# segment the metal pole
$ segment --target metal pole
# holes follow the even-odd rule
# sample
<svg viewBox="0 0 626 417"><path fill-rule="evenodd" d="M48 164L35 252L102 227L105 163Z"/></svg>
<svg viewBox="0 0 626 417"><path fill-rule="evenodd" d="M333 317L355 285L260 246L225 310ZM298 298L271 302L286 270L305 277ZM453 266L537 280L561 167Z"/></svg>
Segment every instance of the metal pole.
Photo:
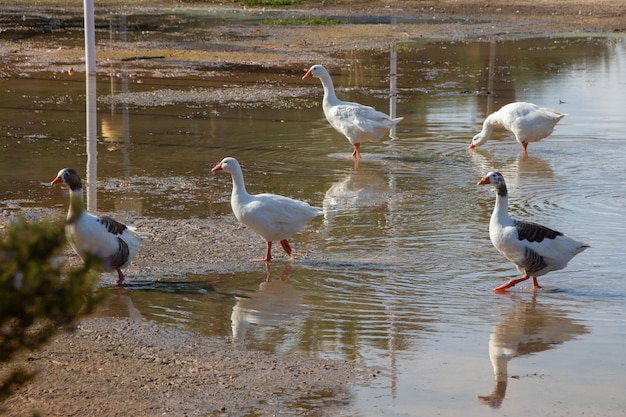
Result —
<svg viewBox="0 0 626 417"><path fill-rule="evenodd" d="M96 75L95 43L95 29L94 6L94 0L84 0L84 19L85 41L85 55L86 75Z"/></svg>

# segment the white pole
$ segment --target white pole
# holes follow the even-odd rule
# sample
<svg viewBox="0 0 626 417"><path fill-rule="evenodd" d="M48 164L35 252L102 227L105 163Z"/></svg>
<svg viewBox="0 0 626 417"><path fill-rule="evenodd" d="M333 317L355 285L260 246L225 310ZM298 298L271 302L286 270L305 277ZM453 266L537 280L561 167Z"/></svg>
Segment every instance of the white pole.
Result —
<svg viewBox="0 0 626 417"><path fill-rule="evenodd" d="M84 0L84 19L85 41L85 55L86 75L96 75L95 43L95 29L94 6L94 0Z"/></svg>
<svg viewBox="0 0 626 417"><path fill-rule="evenodd" d="M86 130L87 162L86 172L87 192L87 210L94 212L97 210L97 191L96 187L97 175L97 112L96 79L95 75L86 75Z"/></svg>
<svg viewBox="0 0 626 417"><path fill-rule="evenodd" d="M86 121L87 163L87 207L89 211L95 211L97 204L97 196L95 187L97 174L97 129L96 106L96 68L95 45L95 31L94 0L84 0L85 61L86 81Z"/></svg>

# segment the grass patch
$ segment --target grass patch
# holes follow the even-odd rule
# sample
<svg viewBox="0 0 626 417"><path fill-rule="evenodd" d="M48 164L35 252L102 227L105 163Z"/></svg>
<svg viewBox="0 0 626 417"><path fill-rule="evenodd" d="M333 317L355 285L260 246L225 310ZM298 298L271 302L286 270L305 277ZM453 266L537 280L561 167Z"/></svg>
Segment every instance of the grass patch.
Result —
<svg viewBox="0 0 626 417"><path fill-rule="evenodd" d="M250 6L267 6L278 7L292 5L301 4L304 0L240 0L235 2Z"/></svg>
<svg viewBox="0 0 626 417"><path fill-rule="evenodd" d="M310 18L281 18L265 19L261 21L261 24L289 26L290 25L300 25L323 26L328 26L347 23L341 20L324 17L312 17Z"/></svg>

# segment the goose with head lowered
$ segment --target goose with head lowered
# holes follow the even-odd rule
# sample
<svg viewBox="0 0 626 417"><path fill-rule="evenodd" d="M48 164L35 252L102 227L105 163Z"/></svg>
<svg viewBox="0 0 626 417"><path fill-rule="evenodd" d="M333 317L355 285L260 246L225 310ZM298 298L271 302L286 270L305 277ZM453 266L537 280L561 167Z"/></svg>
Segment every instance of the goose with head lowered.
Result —
<svg viewBox="0 0 626 417"><path fill-rule="evenodd" d="M127 267L133 258L143 239L135 233L135 229L106 216L98 217L87 212L84 207L82 183L81 178L73 168L63 168L58 174L51 184L65 183L70 191L70 201L65 230L70 244L81 259L85 260L88 255L96 256L104 261L104 269L108 272L116 271L118 275L117 285L122 285L125 277L121 269Z"/></svg>
<svg viewBox="0 0 626 417"><path fill-rule="evenodd" d="M392 118L386 114L376 110L372 107L352 102L342 101L337 98L332 80L329 73L323 66L318 64L311 67L302 78L316 77L321 80L324 91L322 106L326 118L332 127L347 138L354 148L352 158L360 159L360 147L362 142L377 142L404 118Z"/></svg>
<svg viewBox="0 0 626 417"><path fill-rule="evenodd" d="M489 225L489 233L491 241L495 248L509 260L515 264L519 272L523 274L520 278L512 279L506 283L494 289L495 292L503 292L519 283L532 277L533 289L541 288L537 281L537 277L552 271L563 269L574 256L587 249L589 245L577 241L559 232L544 226L534 223L512 219L508 213L508 193L504 177L498 172L490 172L479 181L477 185L486 185L490 184L496 189L496 201Z"/></svg>
<svg viewBox="0 0 626 417"><path fill-rule="evenodd" d="M264 258L253 261L268 262L272 260L271 251L273 241L279 241L286 254L291 257L292 251L287 239L303 229L307 222L315 217L323 215L321 210L311 207L308 203L279 195L266 193L253 195L249 194L246 190L242 171L239 163L235 158L227 157L212 169L212 172L223 171L231 174L233 184L231 198L231 208L238 221L251 229L266 240L266 253Z"/></svg>
<svg viewBox="0 0 626 417"><path fill-rule="evenodd" d="M548 108L543 108L531 103L523 102L514 102L503 106L497 111L491 114L484 120L481 132L474 136L469 146L470 150L482 145L489 140L495 127L501 127L513 133L517 141L521 144L523 153L526 154L528 143L532 142L536 142L550 135L553 131L555 126L565 115Z"/></svg>

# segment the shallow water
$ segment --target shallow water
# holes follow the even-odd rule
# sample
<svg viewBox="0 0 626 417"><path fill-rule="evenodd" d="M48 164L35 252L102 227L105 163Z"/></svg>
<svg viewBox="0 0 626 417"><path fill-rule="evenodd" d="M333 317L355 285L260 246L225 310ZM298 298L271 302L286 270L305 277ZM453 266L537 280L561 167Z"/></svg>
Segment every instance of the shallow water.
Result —
<svg viewBox="0 0 626 417"><path fill-rule="evenodd" d="M360 165L345 158L351 151L349 143L328 126L321 111L321 86L317 80L300 80L303 72L240 68L219 69L202 79L134 79L121 76L97 78L97 146L85 147L85 79L54 73L0 78L1 208L6 211L29 207L66 207L66 196L47 185L62 166L86 167L98 180L89 200L90 208L108 212L131 211L143 216L170 219L229 214L230 177L210 174L210 168L225 156L236 156L242 164L249 192L271 191L305 200L326 210L326 216L293 239L293 247L302 257L294 263L275 261L268 269L253 263L243 272L129 280L102 309L106 314L139 317L179 326L209 335L232 337L236 347L352 360L375 370L372 385L354 390L354 402L343 414L365 416L484 415L486 406L499 415L578 415L617 416L626 414L625 381L626 291L624 245L626 241L626 145L626 46L622 39L571 36L486 42L441 42L422 40L397 45L397 115L404 118L391 141L363 145ZM490 290L518 273L490 244L487 228L495 197L492 189L475 185L489 170L499 170L507 178L513 216L546 224L590 244L591 248L574 259L566 269L538 279L545 289L534 293L523 284L506 295L496 295ZM508 133L500 132L481 149L471 154L466 147L487 114L510 101L531 101L567 114L549 138L530 145L528 158ZM385 111L389 109L390 51L350 53L351 66L330 69L340 98L366 103ZM199 91L267 83L275 90L294 90L294 97L273 104L182 101L158 106L141 95L147 91L164 99Z"/></svg>

